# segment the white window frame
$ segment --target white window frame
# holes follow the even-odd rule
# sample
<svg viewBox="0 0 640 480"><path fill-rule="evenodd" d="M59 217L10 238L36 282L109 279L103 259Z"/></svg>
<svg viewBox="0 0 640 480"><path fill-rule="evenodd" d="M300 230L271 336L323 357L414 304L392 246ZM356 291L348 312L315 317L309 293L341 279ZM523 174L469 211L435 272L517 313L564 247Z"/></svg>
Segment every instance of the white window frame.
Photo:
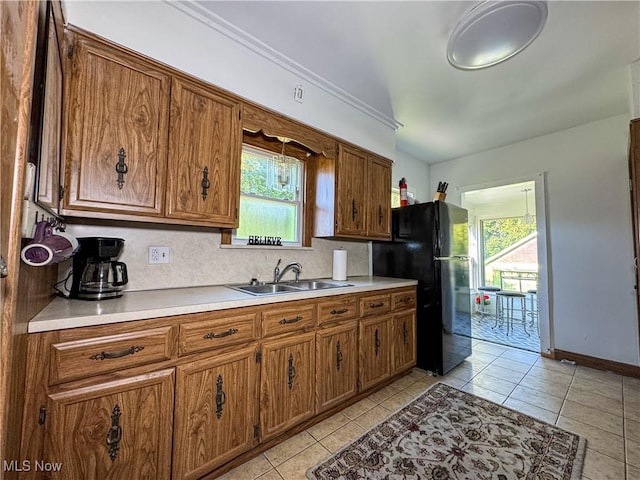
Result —
<svg viewBox="0 0 640 480"><path fill-rule="evenodd" d="M300 164L298 171L298 200L294 201L273 198L255 194L240 192L240 203L243 197L249 197L278 202L283 204L294 205L298 205L298 213L296 221L296 231L297 241L288 241L282 240L282 246L287 247L302 247L303 241L304 213L305 185L304 180L306 163L294 157ZM268 157L275 154L273 152L246 144L242 145L242 153L247 152L261 156ZM248 246L248 238L243 238L237 237L237 229L233 229L231 237L231 245ZM259 247L262 245L249 245L252 247ZM260 232L255 232L256 235L260 235ZM270 247L268 244L263 247Z"/></svg>

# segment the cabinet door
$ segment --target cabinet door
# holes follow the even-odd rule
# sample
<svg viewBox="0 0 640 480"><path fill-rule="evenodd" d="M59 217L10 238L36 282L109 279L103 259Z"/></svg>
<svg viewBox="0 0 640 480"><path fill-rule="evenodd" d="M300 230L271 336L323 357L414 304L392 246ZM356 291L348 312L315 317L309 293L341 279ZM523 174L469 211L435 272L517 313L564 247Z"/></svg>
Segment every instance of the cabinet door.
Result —
<svg viewBox="0 0 640 480"><path fill-rule="evenodd" d="M59 208L60 194L60 171L62 123L63 75L54 10L49 4L48 9L49 18L46 32L47 38L47 47L44 86L44 94L42 112L41 142L38 163L37 203L57 213ZM37 97L33 99L34 103Z"/></svg>
<svg viewBox="0 0 640 480"><path fill-rule="evenodd" d="M415 334L416 326L416 315L414 310L406 313L398 314L393 316L393 372L394 374L412 367L416 362L416 338Z"/></svg>
<svg viewBox="0 0 640 480"><path fill-rule="evenodd" d="M367 177L367 157L363 152L340 144L337 165L337 180L336 201L337 205L336 234L366 236L366 220L365 181Z"/></svg>
<svg viewBox="0 0 640 480"><path fill-rule="evenodd" d="M368 179L369 177L368 192L368 208L367 223L368 237L387 239L391 239L391 166L388 161L376 157L372 157L369 166Z"/></svg>
<svg viewBox="0 0 640 480"><path fill-rule="evenodd" d="M314 415L314 404L315 380L314 376L315 364L315 332L305 333L285 338L264 342L262 350L261 398L260 419L262 439L267 439L293 426Z"/></svg>
<svg viewBox="0 0 640 480"><path fill-rule="evenodd" d="M357 361L358 355L357 332L357 321L317 331L316 339L316 404L318 413L356 394L357 390Z"/></svg>
<svg viewBox="0 0 640 480"><path fill-rule="evenodd" d="M236 352L186 364L177 367L174 437L173 479L196 479L234 457L250 449L255 443L254 428L257 424L258 401L257 380L257 365L255 355L256 347L248 347Z"/></svg>
<svg viewBox="0 0 640 480"><path fill-rule="evenodd" d="M46 461L60 464L62 478L104 480L169 478L171 465L172 433L174 389L174 373L173 368L152 373L60 392L49 395L48 417Z"/></svg>
<svg viewBox="0 0 640 480"><path fill-rule="evenodd" d="M634 249L634 256L636 284L636 300L638 311L640 311L640 271L638 266L640 254L640 118L636 118L630 122L629 143L629 169L631 185L631 202ZM640 317L639 319L639 327L640 325Z"/></svg>
<svg viewBox="0 0 640 480"><path fill-rule="evenodd" d="M360 320L360 362L359 366L360 374L361 389L365 390L390 376L391 372L391 316L382 316Z"/></svg>
<svg viewBox="0 0 640 480"><path fill-rule="evenodd" d="M167 126L170 84L170 77L143 60L89 39L77 37L72 55L67 94L68 117L66 123L68 130L65 169L65 192L64 209L157 216L163 213L165 168L167 151Z"/></svg>
<svg viewBox="0 0 640 480"><path fill-rule="evenodd" d="M239 174L241 155L242 135L240 119L240 106L238 102L217 94L196 84L174 79L172 88L169 145L168 197L167 213L169 217L206 222L218 226L236 227L239 202Z"/></svg>

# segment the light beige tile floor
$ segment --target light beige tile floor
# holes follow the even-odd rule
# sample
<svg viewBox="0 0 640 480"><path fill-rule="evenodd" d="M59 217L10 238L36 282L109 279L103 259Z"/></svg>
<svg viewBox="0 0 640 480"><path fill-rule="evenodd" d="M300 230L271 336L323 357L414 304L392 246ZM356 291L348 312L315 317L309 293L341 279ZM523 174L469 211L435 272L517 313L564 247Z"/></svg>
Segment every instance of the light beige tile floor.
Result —
<svg viewBox="0 0 640 480"><path fill-rule="evenodd" d="M224 480L304 480L306 470L346 445L424 391L435 382L440 381L553 424L586 437L588 444L582 480L640 480L640 379L625 377L615 374L546 359L532 353L474 340L473 355L445 377L433 377L418 369L390 385L238 467L220 478Z"/></svg>

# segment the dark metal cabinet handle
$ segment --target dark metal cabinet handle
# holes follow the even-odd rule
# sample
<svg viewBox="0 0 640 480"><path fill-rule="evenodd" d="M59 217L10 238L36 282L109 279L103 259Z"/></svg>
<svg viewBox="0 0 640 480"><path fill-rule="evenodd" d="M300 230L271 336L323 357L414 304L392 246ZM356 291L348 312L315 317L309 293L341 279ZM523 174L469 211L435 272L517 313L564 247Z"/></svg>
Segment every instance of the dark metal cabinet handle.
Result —
<svg viewBox="0 0 640 480"><path fill-rule="evenodd" d="M285 318L281 319L278 323L282 325L289 324L297 323L297 322L302 320L304 318L301 316L296 316L296 317L289 319Z"/></svg>
<svg viewBox="0 0 640 480"><path fill-rule="evenodd" d="M407 296L399 300L399 303L406 304L410 303L413 297Z"/></svg>
<svg viewBox="0 0 640 480"><path fill-rule="evenodd" d="M223 389L223 380L222 375L218 375L216 383L216 416L219 420L221 418L223 411L223 407L226 402L226 395Z"/></svg>
<svg viewBox="0 0 640 480"><path fill-rule="evenodd" d="M120 446L120 442L122 438L122 427L119 425L121 412L119 405L116 404L112 410L111 421L111 426L106 437L106 442L110 459L114 462L117 457Z"/></svg>
<svg viewBox="0 0 640 480"><path fill-rule="evenodd" d="M377 303L370 303L369 307L372 308L379 308L384 306L385 304L384 302L381 302Z"/></svg>
<svg viewBox="0 0 640 480"><path fill-rule="evenodd" d="M382 225L383 216L382 207L383 206L379 205L378 220L379 225Z"/></svg>
<svg viewBox="0 0 640 480"><path fill-rule="evenodd" d="M356 208L356 204L355 199L352 199L352 220L355 221L357 213L358 213L358 209Z"/></svg>
<svg viewBox="0 0 640 480"><path fill-rule="evenodd" d="M238 333L238 330L234 328L230 328L229 330L219 333L210 332L204 335L202 339L214 339L226 337Z"/></svg>
<svg viewBox="0 0 640 480"><path fill-rule="evenodd" d="M339 310L334 309L329 312L333 315L340 315L344 313L348 312L348 308L344 308L340 309L337 309Z"/></svg>
<svg viewBox="0 0 640 480"><path fill-rule="evenodd" d="M202 190L201 195L203 200L206 200L208 194L208 190L210 187L210 182L208 178L208 174L209 172L208 167L205 167L202 172L202 176L201 185Z"/></svg>
<svg viewBox="0 0 640 480"><path fill-rule="evenodd" d="M103 351L97 354L91 355L89 358L92 360L96 360L115 359L123 357L128 355L132 355L143 350L144 350L145 346L131 346L130 348L117 352L112 353Z"/></svg>
<svg viewBox="0 0 640 480"><path fill-rule="evenodd" d="M117 173L117 183L118 189L122 189L125 182L124 176L128 171L128 167L125 162L126 154L125 149L121 147L118 154L118 161L116 164L115 169Z"/></svg>
<svg viewBox="0 0 640 480"><path fill-rule="evenodd" d="M336 345L336 367L338 371L340 370L342 359L343 361L343 355L341 351L341 348L339 340Z"/></svg>
<svg viewBox="0 0 640 480"><path fill-rule="evenodd" d="M406 346L408 343L408 331L406 322L403 322L403 342Z"/></svg>
<svg viewBox="0 0 640 480"><path fill-rule="evenodd" d="M293 384L295 376L296 376L296 372L294 364L294 359L293 354L290 354L288 360L288 381L287 383L290 390L293 388Z"/></svg>
<svg viewBox="0 0 640 480"><path fill-rule="evenodd" d="M375 355L378 356L379 350L381 343L380 344L379 332L377 328L374 333L375 343Z"/></svg>

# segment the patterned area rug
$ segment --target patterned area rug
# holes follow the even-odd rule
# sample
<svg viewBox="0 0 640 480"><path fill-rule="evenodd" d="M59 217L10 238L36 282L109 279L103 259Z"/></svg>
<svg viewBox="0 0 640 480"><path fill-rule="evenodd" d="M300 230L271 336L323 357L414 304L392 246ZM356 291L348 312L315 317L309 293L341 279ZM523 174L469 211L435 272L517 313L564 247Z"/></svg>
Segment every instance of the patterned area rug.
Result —
<svg viewBox="0 0 640 480"><path fill-rule="evenodd" d="M346 447L323 462L307 471L307 477L312 480L342 479L347 480L390 480L394 479L411 480L580 480L586 444L584 438L520 413L438 382L422 395Z"/></svg>

